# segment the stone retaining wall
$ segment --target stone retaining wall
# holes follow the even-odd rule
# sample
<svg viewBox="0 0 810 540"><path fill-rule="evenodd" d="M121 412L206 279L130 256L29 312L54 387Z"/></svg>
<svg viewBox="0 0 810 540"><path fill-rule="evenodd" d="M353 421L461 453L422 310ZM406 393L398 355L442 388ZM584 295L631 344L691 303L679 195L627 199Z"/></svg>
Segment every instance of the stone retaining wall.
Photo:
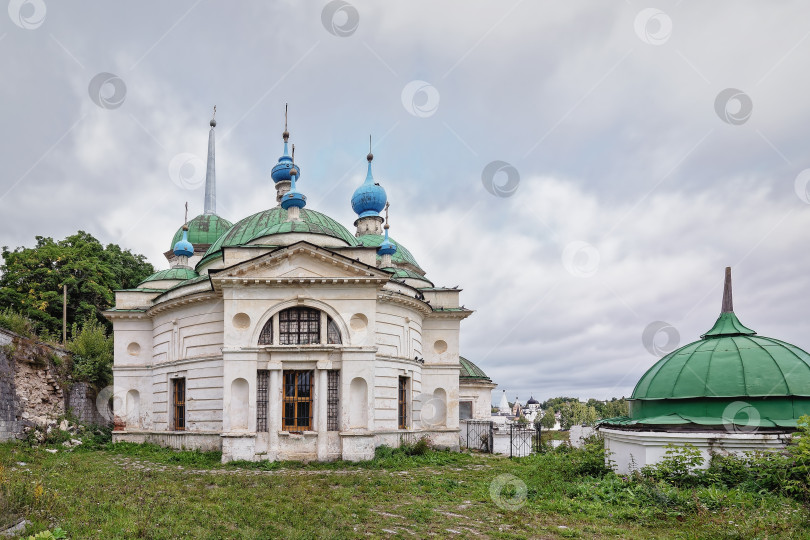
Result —
<svg viewBox="0 0 810 540"><path fill-rule="evenodd" d="M0 328L0 443L21 435L26 427L38 425L42 427L62 416L70 409L84 423L101 425L109 423L96 409L95 393L87 383L72 382L58 369L59 359L69 362L69 353L63 349L32 340ZM70 387L72 391L66 392L62 389Z"/></svg>

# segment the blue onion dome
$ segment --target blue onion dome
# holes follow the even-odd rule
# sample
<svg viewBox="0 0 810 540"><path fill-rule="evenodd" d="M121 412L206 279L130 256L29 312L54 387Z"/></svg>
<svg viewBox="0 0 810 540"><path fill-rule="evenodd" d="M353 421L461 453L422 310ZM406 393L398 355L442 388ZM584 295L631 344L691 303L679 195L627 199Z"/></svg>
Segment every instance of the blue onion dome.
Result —
<svg viewBox="0 0 810 540"><path fill-rule="evenodd" d="M352 208L359 218L371 216L379 216L379 213L384 209L387 199L386 191L377 183L375 183L372 173L371 163L373 159L373 154L369 153L367 157L368 163L368 171L367 176L363 184L356 189L351 200Z"/></svg>
<svg viewBox="0 0 810 540"><path fill-rule="evenodd" d="M384 228L385 232L385 236L384 241L380 245L377 251L378 255L394 255L397 251L397 246L389 240L388 233L389 227L387 223Z"/></svg>
<svg viewBox="0 0 810 540"><path fill-rule="evenodd" d="M175 245L173 249L174 254L179 257L182 256L188 257L192 257L194 253L194 248L192 244L188 241L188 226L184 224L183 229L183 234L182 239L178 241Z"/></svg>
<svg viewBox="0 0 810 540"><path fill-rule="evenodd" d="M306 204L306 196L298 191L296 186L297 166L293 165L290 171L291 181L291 190L283 195L280 205L285 210L291 207L303 208Z"/></svg>
<svg viewBox="0 0 810 540"><path fill-rule="evenodd" d="M284 146L284 155L280 157L277 164L272 168L271 177L275 183L282 181L291 181L291 176L290 172L293 166L292 160L289 154L287 141L285 139ZM296 169L298 173L298 177L300 178L300 169L296 164ZM285 131L287 135L289 134Z"/></svg>
<svg viewBox="0 0 810 540"><path fill-rule="evenodd" d="M271 169L271 177L275 183L282 181L291 181L291 170L293 166L293 161L288 151L288 142L290 134L287 129L287 110L285 105L285 129L283 133L284 149L283 154L279 159L277 164ZM296 166L297 175L300 180L300 168Z"/></svg>

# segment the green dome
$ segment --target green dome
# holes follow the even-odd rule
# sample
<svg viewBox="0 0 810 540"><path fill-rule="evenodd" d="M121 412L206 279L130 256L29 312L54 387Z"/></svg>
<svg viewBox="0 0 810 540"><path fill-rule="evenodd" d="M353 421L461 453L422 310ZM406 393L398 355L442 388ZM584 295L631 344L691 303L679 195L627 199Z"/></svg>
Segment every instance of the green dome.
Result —
<svg viewBox="0 0 810 540"><path fill-rule="evenodd" d="M231 228L232 224L228 221L214 214L204 214L196 217L188 222L188 241L195 245L211 245L221 236ZM174 235L170 249L173 250L176 243L182 239L183 228L181 226Z"/></svg>
<svg viewBox="0 0 810 540"><path fill-rule="evenodd" d="M747 432L762 428L795 428L799 417L810 413L810 354L798 347L776 339L761 336L741 323L733 311L730 268L727 268L722 311L713 327L698 340L667 354L644 374L635 387L629 402L629 417L604 420L604 424L618 426L639 425L673 425L702 426L736 432Z"/></svg>
<svg viewBox="0 0 810 540"><path fill-rule="evenodd" d="M714 328L700 340L689 344L665 356L643 375L634 389L631 399L642 400L677 399L705 397L721 398L771 397L776 396L810 396L810 354L795 346L770 337L756 336L752 330L738 334L736 326L744 328L733 313L723 313ZM727 333L716 333L718 325L729 326Z"/></svg>
<svg viewBox="0 0 810 540"><path fill-rule="evenodd" d="M418 264L412 254L400 243L389 237L389 241L397 246L397 251L392 256L392 262L399 264L405 264L409 265L422 274L425 273ZM363 235L357 238L357 239L362 245L372 247L379 247L383 242L385 237L381 235ZM382 259L378 254L377 259Z"/></svg>
<svg viewBox="0 0 810 540"><path fill-rule="evenodd" d="M491 380L477 365L463 357L459 356L459 361L461 366L459 376L460 381L468 381L472 382L474 381L487 382L491 383Z"/></svg>
<svg viewBox="0 0 810 540"><path fill-rule="evenodd" d="M287 221L287 211L278 206L255 214L241 220L234 225L214 242L203 257L201 263L224 247L245 245L259 238L270 235L296 232L323 235L339 239L345 242L350 246L357 246L358 242L352 234L343 226L331 218L321 213L304 208L300 209L300 221Z"/></svg>
<svg viewBox="0 0 810 540"><path fill-rule="evenodd" d="M162 270L151 275L142 281L139 285L149 282L165 280L186 280L198 277L198 274L193 270L189 268L172 268L168 269Z"/></svg>

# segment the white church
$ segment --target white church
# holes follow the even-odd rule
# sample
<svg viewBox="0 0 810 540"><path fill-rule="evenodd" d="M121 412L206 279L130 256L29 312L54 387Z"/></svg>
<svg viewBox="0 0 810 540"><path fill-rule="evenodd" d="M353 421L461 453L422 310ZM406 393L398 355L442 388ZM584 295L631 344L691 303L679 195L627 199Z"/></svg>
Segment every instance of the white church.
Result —
<svg viewBox="0 0 810 540"><path fill-rule="evenodd" d="M410 252L389 236L386 190L372 178L372 153L368 153L368 176L350 198L356 217L354 234L331 218L308 207L301 187L309 185L288 149L289 133L285 124L283 154L270 172L276 198L269 195L269 208L232 224L216 214L215 119L210 121L204 212L179 228L166 255L171 268L155 273L133 289L116 291L115 307L104 313L114 326L114 441L151 442L176 448L222 450L224 460L360 460L372 458L377 445L394 446L426 436L438 447L459 448L459 418L490 418L492 382L475 364L459 356L460 323L473 312L460 304L460 289L435 286Z"/></svg>

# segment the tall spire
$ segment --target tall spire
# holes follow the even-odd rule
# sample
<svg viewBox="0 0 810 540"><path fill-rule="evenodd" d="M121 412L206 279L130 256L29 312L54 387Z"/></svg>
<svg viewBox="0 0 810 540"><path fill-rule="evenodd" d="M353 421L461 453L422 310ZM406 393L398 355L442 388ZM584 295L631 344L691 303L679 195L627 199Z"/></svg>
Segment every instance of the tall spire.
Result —
<svg viewBox="0 0 810 540"><path fill-rule="evenodd" d="M216 113L216 106L214 106L213 115L210 124L211 128L209 132L208 151L206 175L205 188L204 213L206 215L216 214L216 187L215 164L215 136L214 129L216 125L215 115Z"/></svg>
<svg viewBox="0 0 810 540"><path fill-rule="evenodd" d="M725 267L725 276L724 289L722 303L721 313L733 312L732 286L731 273L731 267Z"/></svg>

